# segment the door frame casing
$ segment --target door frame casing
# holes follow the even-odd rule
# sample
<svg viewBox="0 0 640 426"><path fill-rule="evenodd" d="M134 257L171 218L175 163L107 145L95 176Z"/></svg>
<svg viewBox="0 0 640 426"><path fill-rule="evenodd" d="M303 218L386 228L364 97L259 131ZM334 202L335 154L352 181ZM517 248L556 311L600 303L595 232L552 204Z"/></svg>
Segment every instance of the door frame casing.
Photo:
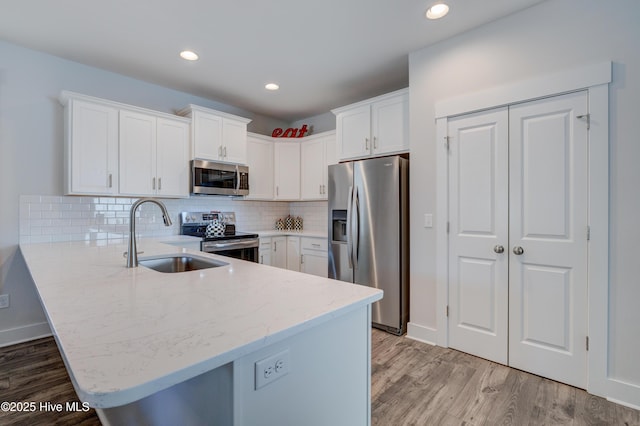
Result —
<svg viewBox="0 0 640 426"><path fill-rule="evenodd" d="M447 316L448 292L449 243L448 239L449 205L449 151L446 144L448 118L455 116L582 90L587 90L588 96L590 129L588 135L588 221L590 229L587 264L588 288L588 326L590 349L588 353L587 389L590 393L606 397L617 397L608 377L608 301L609 253L608 249L609 233L609 84L611 80L612 62L604 62L493 88L468 95L444 100L435 104L436 120L436 215L434 224L436 233L436 277L437 281L436 314L437 325L436 345L448 347L448 320Z"/></svg>

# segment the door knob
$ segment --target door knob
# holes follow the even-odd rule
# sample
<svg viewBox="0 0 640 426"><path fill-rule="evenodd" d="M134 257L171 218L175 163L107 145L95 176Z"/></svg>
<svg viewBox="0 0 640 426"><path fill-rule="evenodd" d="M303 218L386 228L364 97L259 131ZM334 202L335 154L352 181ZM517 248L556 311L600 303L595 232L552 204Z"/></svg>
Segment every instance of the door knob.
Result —
<svg viewBox="0 0 640 426"><path fill-rule="evenodd" d="M513 248L513 253L517 255L522 255L524 253L524 249L522 247L518 246L517 246Z"/></svg>
<svg viewBox="0 0 640 426"><path fill-rule="evenodd" d="M495 253L502 254L500 253L504 253L504 247L501 245L495 245L493 249Z"/></svg>

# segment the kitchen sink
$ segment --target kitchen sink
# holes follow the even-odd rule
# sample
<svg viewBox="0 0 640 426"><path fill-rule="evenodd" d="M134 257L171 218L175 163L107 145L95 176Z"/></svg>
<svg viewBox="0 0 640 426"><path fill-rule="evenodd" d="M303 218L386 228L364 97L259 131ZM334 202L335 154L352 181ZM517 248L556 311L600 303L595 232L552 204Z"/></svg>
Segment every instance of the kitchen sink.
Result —
<svg viewBox="0 0 640 426"><path fill-rule="evenodd" d="M139 259L139 265L152 269L159 272L168 273L172 273L185 272L219 267L228 265L228 263L207 258L189 255L178 254L174 255L148 257Z"/></svg>

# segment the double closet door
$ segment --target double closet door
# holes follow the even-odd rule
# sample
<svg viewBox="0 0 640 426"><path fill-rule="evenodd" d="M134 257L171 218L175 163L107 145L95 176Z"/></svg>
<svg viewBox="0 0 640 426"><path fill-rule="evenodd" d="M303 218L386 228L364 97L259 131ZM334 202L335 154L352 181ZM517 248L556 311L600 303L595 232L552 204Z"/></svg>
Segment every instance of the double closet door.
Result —
<svg viewBox="0 0 640 426"><path fill-rule="evenodd" d="M587 385L587 245L588 235L587 182L588 108L586 91L568 94L448 119L449 155L449 347L582 388Z"/></svg>

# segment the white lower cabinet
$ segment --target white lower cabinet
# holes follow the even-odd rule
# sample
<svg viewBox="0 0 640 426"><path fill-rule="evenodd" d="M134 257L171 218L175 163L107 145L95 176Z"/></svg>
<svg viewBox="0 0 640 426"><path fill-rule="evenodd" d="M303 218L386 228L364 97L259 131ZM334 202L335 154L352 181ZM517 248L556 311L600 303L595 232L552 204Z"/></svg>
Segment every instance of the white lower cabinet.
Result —
<svg viewBox="0 0 640 426"><path fill-rule="evenodd" d="M300 238L296 236L286 236L287 246L287 269L295 271L300 271L301 260L300 255Z"/></svg>
<svg viewBox="0 0 640 426"><path fill-rule="evenodd" d="M277 267L285 269L287 268L287 238L288 237L284 236L271 237L272 244L271 259L271 266Z"/></svg>
<svg viewBox="0 0 640 426"><path fill-rule="evenodd" d="M324 277L328 277L328 257L327 238L322 238L290 235L288 236L260 237L259 259L259 263L281 268L307 273L313 275Z"/></svg>
<svg viewBox="0 0 640 426"><path fill-rule="evenodd" d="M258 258L260 264L271 265L272 243L272 239L269 237L261 237L259 240L259 260Z"/></svg>
<svg viewBox="0 0 640 426"><path fill-rule="evenodd" d="M323 277L328 277L328 252L327 239L321 238L301 237L300 239L301 257L300 255L301 263L300 271L306 273Z"/></svg>

